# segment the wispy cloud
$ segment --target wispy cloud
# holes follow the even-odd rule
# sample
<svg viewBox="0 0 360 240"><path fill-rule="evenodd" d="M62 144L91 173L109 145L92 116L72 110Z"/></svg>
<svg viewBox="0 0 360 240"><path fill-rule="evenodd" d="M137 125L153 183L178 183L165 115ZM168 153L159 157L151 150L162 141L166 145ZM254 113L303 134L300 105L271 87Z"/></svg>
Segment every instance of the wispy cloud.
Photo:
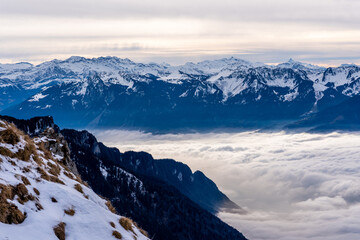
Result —
<svg viewBox="0 0 360 240"><path fill-rule="evenodd" d="M360 33L359 29L360 17L357 10L360 6L360 1L344 0L293 1L279 0L270 1L266 0L240 1L236 0L217 1L211 0L182 1L178 0L165 2L158 0L151 1L77 0L49 1L39 0L30 1L22 0L5 0L1 2L0 15L0 62L26 60L38 62L55 58L65 58L75 54L91 57L103 55L113 55L130 58L137 61L151 61L177 63L229 56L235 56L253 61L270 62L281 62L291 57L296 59L314 63L333 64L353 62L360 62ZM123 46L135 44L142 48L129 49Z"/></svg>

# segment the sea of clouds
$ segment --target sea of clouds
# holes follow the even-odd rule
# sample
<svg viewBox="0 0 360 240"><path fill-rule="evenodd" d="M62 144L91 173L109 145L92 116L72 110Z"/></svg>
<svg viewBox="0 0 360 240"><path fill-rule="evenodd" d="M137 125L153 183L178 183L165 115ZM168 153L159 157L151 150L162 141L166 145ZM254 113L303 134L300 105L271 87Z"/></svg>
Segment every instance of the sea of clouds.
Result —
<svg viewBox="0 0 360 240"><path fill-rule="evenodd" d="M229 213L219 213L219 217L226 222L235 227L250 239L277 239L290 240L297 239L356 240L360 239L360 133L342 133L320 134L299 133L293 134L281 132L269 133L253 132L231 133L179 134L155 135L132 131L117 131L93 131L97 138L107 145L118 147L122 152L127 150L146 151L150 153L156 158L171 158L186 163L194 170L201 170L217 184L219 188L235 202L249 212L244 215Z"/></svg>

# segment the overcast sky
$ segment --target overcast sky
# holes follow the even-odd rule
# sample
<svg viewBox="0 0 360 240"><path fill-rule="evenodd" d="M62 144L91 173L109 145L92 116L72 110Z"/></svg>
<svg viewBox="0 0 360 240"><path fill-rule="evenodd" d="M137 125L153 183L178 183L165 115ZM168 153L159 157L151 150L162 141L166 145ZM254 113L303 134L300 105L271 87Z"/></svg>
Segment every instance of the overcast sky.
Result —
<svg viewBox="0 0 360 240"><path fill-rule="evenodd" d="M168 1L156 0L38 0L1 0L0 13L0 62L29 61L35 63L55 58L63 59L73 55L79 55L88 57L107 56L126 57L136 61L169 62L175 64L198 60L232 56L249 60L270 63L282 62L291 57L297 60L326 65L336 65L340 63L360 63L360 1L354 0L270 0L174 0Z"/></svg>

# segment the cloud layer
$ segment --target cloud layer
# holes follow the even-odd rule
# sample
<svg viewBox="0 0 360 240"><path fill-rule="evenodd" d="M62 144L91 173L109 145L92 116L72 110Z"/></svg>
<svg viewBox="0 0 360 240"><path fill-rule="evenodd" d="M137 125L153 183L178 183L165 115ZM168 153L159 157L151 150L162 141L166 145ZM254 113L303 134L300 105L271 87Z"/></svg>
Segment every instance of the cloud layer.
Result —
<svg viewBox="0 0 360 240"><path fill-rule="evenodd" d="M226 133L216 134L154 135L136 132L113 131L101 132L95 131L96 136L107 144L118 147L121 151L130 150L141 150L150 152L157 158L173 158L187 164L194 170L199 169L216 182L219 187L234 201L249 211L248 215L240 215L228 213L219 213L220 217L227 222L236 227L251 239L355 239L360 239L360 159L360 134L333 133L324 135L318 134L305 134L265 133L251 132L231 134Z"/></svg>

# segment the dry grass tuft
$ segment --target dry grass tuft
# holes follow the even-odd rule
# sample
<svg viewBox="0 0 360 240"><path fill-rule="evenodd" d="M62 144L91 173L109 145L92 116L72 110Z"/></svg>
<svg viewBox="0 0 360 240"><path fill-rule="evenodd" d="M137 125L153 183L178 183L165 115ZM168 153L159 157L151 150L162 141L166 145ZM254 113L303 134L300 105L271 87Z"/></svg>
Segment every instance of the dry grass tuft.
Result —
<svg viewBox="0 0 360 240"><path fill-rule="evenodd" d="M52 162L48 162L48 166L50 167L49 173L55 176L59 176L60 172L60 170L61 170L59 166L51 163Z"/></svg>
<svg viewBox="0 0 360 240"><path fill-rule="evenodd" d="M25 185L21 183L20 183L14 187L13 190L14 194L17 195L18 195L18 199L17 199L20 204L24 204L24 203L29 201L34 201L35 199L33 195L29 194L27 189Z"/></svg>
<svg viewBox="0 0 360 240"><path fill-rule="evenodd" d="M117 212L115 208L109 200L107 200L106 203L105 203L108 208L112 213L117 214Z"/></svg>
<svg viewBox="0 0 360 240"><path fill-rule="evenodd" d="M15 195L15 194L13 190L13 186L9 185L6 185L0 184L0 188L1 192L0 196L0 200L3 199L8 199L13 200Z"/></svg>
<svg viewBox="0 0 360 240"><path fill-rule="evenodd" d="M54 233L59 240L65 240L65 228L66 224L63 222L61 222L53 228Z"/></svg>
<svg viewBox="0 0 360 240"><path fill-rule="evenodd" d="M0 132L0 140L5 143L13 145L17 144L20 140L19 136L17 134L12 127L10 127L5 130Z"/></svg>
<svg viewBox="0 0 360 240"><path fill-rule="evenodd" d="M75 184L74 187L78 192L83 193L84 193L81 185L79 184Z"/></svg>
<svg viewBox="0 0 360 240"><path fill-rule="evenodd" d="M21 179L25 185L31 185L30 181L28 180L29 179L24 176L21 176Z"/></svg>
<svg viewBox="0 0 360 240"><path fill-rule="evenodd" d="M114 222L110 222L110 224L114 229L115 227L115 223Z"/></svg>
<svg viewBox="0 0 360 240"><path fill-rule="evenodd" d="M64 213L71 216L74 216L75 212L76 211L72 208L66 210L64 210Z"/></svg>
<svg viewBox="0 0 360 240"><path fill-rule="evenodd" d="M40 193L39 190L37 188L33 188L33 190L39 197Z"/></svg>
<svg viewBox="0 0 360 240"><path fill-rule="evenodd" d="M8 160L9 163L13 166L17 166L17 164L13 161L12 160Z"/></svg>
<svg viewBox="0 0 360 240"><path fill-rule="evenodd" d="M69 172L67 171L63 171L64 175L73 180L75 180L74 176Z"/></svg>
<svg viewBox="0 0 360 240"><path fill-rule="evenodd" d="M26 213L22 213L17 207L17 206L11 203L5 202L0 202L0 222L7 224L18 224L22 223L25 219L26 217Z"/></svg>
<svg viewBox="0 0 360 240"><path fill-rule="evenodd" d="M30 141L25 145L24 149L19 149L17 153L14 154L14 158L15 157L19 159L27 162L30 161L30 157L33 156L33 158L35 161L39 161L38 157L37 156L37 151L35 146L33 142Z"/></svg>
<svg viewBox="0 0 360 240"><path fill-rule="evenodd" d="M35 205L37 209L38 211L39 209L39 211L43 209L43 207L40 203L36 202Z"/></svg>
<svg viewBox="0 0 360 240"><path fill-rule="evenodd" d="M0 184L0 191L1 189L0 198L0 222L7 224L18 224L22 223L25 219L26 217L26 213L22 213L18 208L17 206L12 203L10 203L6 200L13 200L15 195L14 187L13 186Z"/></svg>
<svg viewBox="0 0 360 240"><path fill-rule="evenodd" d="M45 180L49 181L50 179L50 177L44 169L40 167L37 167L36 169L39 174L41 175L40 177Z"/></svg>
<svg viewBox="0 0 360 240"><path fill-rule="evenodd" d="M44 142L40 142L38 145L40 152L41 150L44 154L44 158L54 160L53 157L52 153L47 149L46 148Z"/></svg>
<svg viewBox="0 0 360 240"><path fill-rule="evenodd" d="M56 198L52 197L51 196L51 201L55 203L57 203L58 202Z"/></svg>
<svg viewBox="0 0 360 240"><path fill-rule="evenodd" d="M123 218L120 218L119 222L120 224L125 230L134 232L133 229L132 224L133 226L133 223L131 219L125 217L121 217Z"/></svg>
<svg viewBox="0 0 360 240"><path fill-rule="evenodd" d="M53 182L58 183L64 185L65 185L65 183L57 177L56 176L52 176L51 174L50 179L50 181Z"/></svg>
<svg viewBox="0 0 360 240"><path fill-rule="evenodd" d="M13 156L13 154L9 149L2 147L0 147L0 155L11 157Z"/></svg>
<svg viewBox="0 0 360 240"><path fill-rule="evenodd" d="M122 236L118 231L114 230L112 234L112 236L113 236L118 239L122 239Z"/></svg>

